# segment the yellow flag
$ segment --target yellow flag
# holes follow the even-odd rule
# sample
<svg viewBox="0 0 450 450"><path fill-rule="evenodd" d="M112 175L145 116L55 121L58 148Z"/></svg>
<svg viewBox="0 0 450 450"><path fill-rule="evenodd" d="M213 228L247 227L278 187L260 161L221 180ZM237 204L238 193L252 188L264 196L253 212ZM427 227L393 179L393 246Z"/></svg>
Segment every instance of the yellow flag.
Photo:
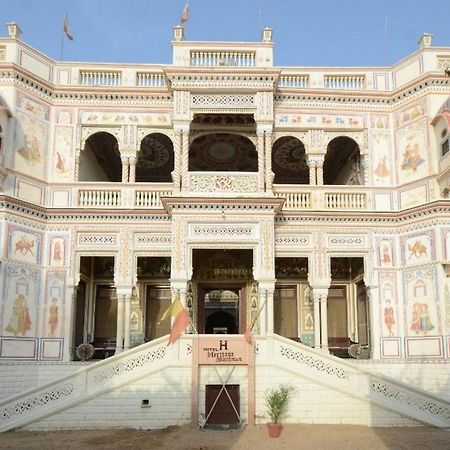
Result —
<svg viewBox="0 0 450 450"><path fill-rule="evenodd" d="M167 309L166 309L158 323L158 325L169 317L176 317L180 311L181 312L184 309L179 297L179 295L177 292L175 299L171 303Z"/></svg>

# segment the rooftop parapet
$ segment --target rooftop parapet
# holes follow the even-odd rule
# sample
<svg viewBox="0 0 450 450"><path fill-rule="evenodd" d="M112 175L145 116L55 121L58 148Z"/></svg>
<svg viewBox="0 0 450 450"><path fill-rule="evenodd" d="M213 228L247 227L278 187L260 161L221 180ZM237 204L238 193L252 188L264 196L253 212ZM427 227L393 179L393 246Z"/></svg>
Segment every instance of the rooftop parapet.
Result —
<svg viewBox="0 0 450 450"><path fill-rule="evenodd" d="M181 67L189 66L202 67L273 67L273 54L272 29L266 27L262 31L262 42L218 42L184 41L184 29L180 26L176 26L173 30L174 41L172 41L173 53L173 65Z"/></svg>

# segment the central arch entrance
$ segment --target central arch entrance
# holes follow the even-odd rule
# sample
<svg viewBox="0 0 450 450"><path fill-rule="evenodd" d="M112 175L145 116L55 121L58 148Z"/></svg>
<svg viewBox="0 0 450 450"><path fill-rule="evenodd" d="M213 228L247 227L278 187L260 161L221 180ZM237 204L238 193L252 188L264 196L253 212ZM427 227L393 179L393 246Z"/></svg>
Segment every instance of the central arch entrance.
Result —
<svg viewBox="0 0 450 450"><path fill-rule="evenodd" d="M215 250L195 249L193 255L193 277L192 281L197 295L195 319L197 323L197 329L200 334L241 334L245 332L247 321L247 316L251 310L251 303L250 298L254 283L252 272L253 262L253 254L251 250L219 249Z"/></svg>

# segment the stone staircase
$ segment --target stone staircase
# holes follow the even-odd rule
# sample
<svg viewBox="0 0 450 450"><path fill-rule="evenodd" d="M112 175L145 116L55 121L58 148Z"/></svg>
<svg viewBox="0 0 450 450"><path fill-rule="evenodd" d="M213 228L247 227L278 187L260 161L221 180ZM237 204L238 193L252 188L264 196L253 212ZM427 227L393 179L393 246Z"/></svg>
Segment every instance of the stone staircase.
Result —
<svg viewBox="0 0 450 450"><path fill-rule="evenodd" d="M450 428L450 403L415 387L363 369L357 364L333 356L281 337L277 335L255 337L255 367L273 367L289 374L293 384L309 380L331 391L338 392L352 398L424 423L445 428ZM147 377L181 366L190 374L190 365L192 358L192 336L185 335L172 346L167 346L167 336L142 345L102 361L86 363L73 374L6 399L0 402L0 431L5 431L26 426L77 406ZM186 377L186 390L190 389L190 377ZM261 392L263 388L256 383L256 391Z"/></svg>

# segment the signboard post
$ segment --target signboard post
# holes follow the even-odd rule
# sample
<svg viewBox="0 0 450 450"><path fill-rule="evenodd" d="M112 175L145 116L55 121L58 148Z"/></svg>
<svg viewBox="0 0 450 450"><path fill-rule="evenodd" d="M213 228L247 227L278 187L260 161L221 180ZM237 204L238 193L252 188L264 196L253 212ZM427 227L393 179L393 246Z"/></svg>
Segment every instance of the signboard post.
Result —
<svg viewBox="0 0 450 450"><path fill-rule="evenodd" d="M208 335L204 336L200 335L193 337L192 383L192 393L191 422L193 426L197 426L199 407L199 384L200 366L205 365L226 365L230 366L243 365L247 365L248 374L247 379L247 387L248 415L247 422L249 426L254 426L255 408L255 382L254 359L254 351L253 344L249 344L245 339L243 335L227 335L222 334L215 336Z"/></svg>

